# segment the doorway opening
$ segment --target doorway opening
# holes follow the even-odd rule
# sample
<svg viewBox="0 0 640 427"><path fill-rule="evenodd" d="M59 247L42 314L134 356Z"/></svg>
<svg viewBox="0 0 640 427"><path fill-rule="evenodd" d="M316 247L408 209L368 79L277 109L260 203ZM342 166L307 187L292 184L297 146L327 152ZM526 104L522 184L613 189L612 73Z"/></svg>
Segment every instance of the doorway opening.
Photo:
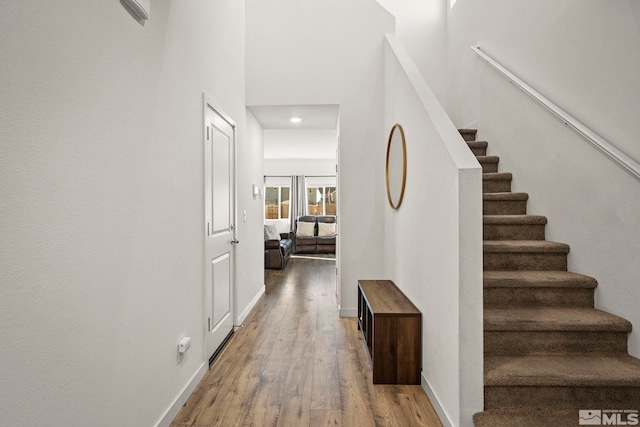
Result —
<svg viewBox="0 0 640 427"><path fill-rule="evenodd" d="M263 129L264 155L264 224L275 228L278 233L293 233L293 255L328 257L326 252L333 252L336 261L336 296L340 297L339 278L340 251L339 234L340 221L339 206L339 105L334 104L312 105L266 105L247 106ZM296 248L297 218L308 217L334 217L329 222L336 223L332 233L333 242L326 244L319 244L313 241L320 231L316 221L315 232L305 242L305 249L298 254ZM317 250L311 249L315 243Z"/></svg>

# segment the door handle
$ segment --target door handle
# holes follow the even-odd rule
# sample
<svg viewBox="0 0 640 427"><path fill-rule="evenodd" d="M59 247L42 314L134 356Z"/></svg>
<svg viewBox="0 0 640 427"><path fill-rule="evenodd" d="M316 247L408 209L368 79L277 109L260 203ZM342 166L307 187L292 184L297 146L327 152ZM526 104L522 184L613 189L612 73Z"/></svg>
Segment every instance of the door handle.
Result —
<svg viewBox="0 0 640 427"><path fill-rule="evenodd" d="M239 240L235 239L234 239L229 243L234 244L238 244L239 242Z"/></svg>

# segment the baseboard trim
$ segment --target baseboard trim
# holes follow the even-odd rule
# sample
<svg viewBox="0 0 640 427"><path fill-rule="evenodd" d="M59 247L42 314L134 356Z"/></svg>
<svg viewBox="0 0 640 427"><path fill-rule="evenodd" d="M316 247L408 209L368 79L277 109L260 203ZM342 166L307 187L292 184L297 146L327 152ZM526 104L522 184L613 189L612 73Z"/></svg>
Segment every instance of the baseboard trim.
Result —
<svg viewBox="0 0 640 427"><path fill-rule="evenodd" d="M442 407L434 392L428 382L423 373L421 373L421 385L428 397L443 426L444 427L453 427L453 424L449 418L446 412Z"/></svg>
<svg viewBox="0 0 640 427"><path fill-rule="evenodd" d="M248 316L259 300L265 292L265 285L263 285L258 292L253 298L245 309L238 317L236 320L236 326L241 326Z"/></svg>
<svg viewBox="0 0 640 427"><path fill-rule="evenodd" d="M355 308L344 308L340 307L339 310L339 317L344 318L357 317L357 309Z"/></svg>
<svg viewBox="0 0 640 427"><path fill-rule="evenodd" d="M183 389L171 406L164 413L156 425L156 427L169 427L171 423L177 415L179 411L184 405L206 373L208 369L208 363L203 363Z"/></svg>

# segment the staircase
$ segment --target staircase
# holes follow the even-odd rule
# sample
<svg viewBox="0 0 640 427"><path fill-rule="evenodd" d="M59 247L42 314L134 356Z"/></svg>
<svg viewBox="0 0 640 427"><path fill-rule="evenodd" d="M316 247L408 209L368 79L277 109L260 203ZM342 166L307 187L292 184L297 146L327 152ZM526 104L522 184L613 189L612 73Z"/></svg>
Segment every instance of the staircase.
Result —
<svg viewBox="0 0 640 427"><path fill-rule="evenodd" d="M475 141L475 130L462 129L461 133L483 168L484 357L484 383L485 411L474 415L475 427L550 427L579 425L579 410L640 410L640 360L627 354L627 340L632 325L624 319L594 308L594 293L597 283L594 278L566 271L569 245L545 240L546 217L526 214L527 193L511 193L512 174L498 172L499 157L486 155L487 141ZM622 413L619 421L625 421L629 415Z"/></svg>

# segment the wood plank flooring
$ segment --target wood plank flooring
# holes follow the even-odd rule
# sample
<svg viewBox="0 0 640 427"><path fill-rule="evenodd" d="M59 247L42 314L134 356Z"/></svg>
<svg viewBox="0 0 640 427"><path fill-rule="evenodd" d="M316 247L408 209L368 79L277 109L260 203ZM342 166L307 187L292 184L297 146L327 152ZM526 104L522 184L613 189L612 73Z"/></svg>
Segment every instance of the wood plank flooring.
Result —
<svg viewBox="0 0 640 427"><path fill-rule="evenodd" d="M330 260L293 258L283 271L265 270L266 292L216 361L173 421L170 427L239 426L273 426L294 427L339 426L352 427L387 426L420 426L437 427L442 425L421 386L372 385L370 364L354 318L339 318L335 293L335 262Z"/></svg>

